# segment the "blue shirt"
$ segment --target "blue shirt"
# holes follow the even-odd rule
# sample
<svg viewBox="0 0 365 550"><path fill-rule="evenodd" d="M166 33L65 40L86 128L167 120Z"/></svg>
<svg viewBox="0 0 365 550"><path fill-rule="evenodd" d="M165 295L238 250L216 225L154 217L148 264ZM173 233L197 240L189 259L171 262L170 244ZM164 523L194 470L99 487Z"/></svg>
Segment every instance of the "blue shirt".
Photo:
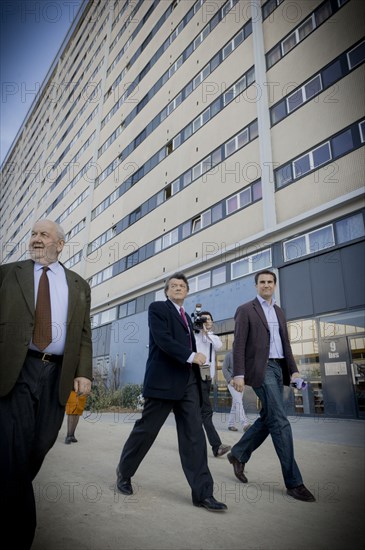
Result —
<svg viewBox="0 0 365 550"><path fill-rule="evenodd" d="M279 330L279 324L274 306L276 302L274 298L272 300L270 305L265 299L264 300L261 296L257 295L257 299L258 299L264 312L269 327L270 333L270 347L269 358L284 358L283 348Z"/></svg>

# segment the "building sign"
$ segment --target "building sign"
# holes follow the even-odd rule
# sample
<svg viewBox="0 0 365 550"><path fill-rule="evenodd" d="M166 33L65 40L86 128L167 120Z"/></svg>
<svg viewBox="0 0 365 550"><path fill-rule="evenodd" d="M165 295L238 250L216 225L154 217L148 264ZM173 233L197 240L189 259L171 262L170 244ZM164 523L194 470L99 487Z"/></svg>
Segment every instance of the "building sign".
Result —
<svg viewBox="0 0 365 550"><path fill-rule="evenodd" d="M337 375L347 375L347 363L344 361L340 362L334 362L328 363L326 362L324 363L325 371L326 376Z"/></svg>

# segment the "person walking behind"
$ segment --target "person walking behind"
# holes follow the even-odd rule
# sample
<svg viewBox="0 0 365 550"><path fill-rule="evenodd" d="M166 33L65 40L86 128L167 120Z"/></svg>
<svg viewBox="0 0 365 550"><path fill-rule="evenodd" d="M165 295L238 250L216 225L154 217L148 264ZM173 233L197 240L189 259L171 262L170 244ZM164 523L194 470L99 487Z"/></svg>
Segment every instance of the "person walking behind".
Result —
<svg viewBox="0 0 365 550"><path fill-rule="evenodd" d="M310 502L315 501L315 497L305 486L298 466L295 460L292 430L285 411L283 396L283 388L300 376L292 352L285 318L283 310L277 306L274 297L277 279L276 274L268 270L263 270L255 274L255 281L257 295L255 299L238 307L235 314L235 321L233 351L233 388L242 393L245 384L252 386L261 403L260 415L251 427L232 448L227 457L233 467L235 476L243 483L248 482L243 469L253 453L270 434L280 462L287 493L295 499Z"/></svg>
<svg viewBox="0 0 365 550"><path fill-rule="evenodd" d="M66 404L67 426L67 434L65 438L65 444L69 444L78 442L75 436L75 431L77 426L79 422L80 416L82 416L86 403L87 399L87 395L78 395L75 391L71 391L70 395Z"/></svg>
<svg viewBox="0 0 365 550"><path fill-rule="evenodd" d="M228 422L228 430L233 431L239 431L235 425L236 421L241 424L243 432L247 431L251 425L246 415L243 404L243 391L241 392L237 391L233 386L233 355L232 351L229 351L224 358L222 369L223 374L227 384L227 386L232 398L232 402Z"/></svg>
<svg viewBox="0 0 365 550"><path fill-rule="evenodd" d="M213 423L213 411L210 399L210 393L212 382L215 378L216 372L216 352L222 348L222 341L213 331L213 319L211 313L207 311L202 311L199 315L206 322L199 323L197 328L195 322L194 327L197 351L203 353L207 358L206 363L210 368L210 376L201 382L202 394L202 401L201 412L203 424L205 430L214 456L219 457L227 453L232 447L222 443L221 439Z"/></svg>

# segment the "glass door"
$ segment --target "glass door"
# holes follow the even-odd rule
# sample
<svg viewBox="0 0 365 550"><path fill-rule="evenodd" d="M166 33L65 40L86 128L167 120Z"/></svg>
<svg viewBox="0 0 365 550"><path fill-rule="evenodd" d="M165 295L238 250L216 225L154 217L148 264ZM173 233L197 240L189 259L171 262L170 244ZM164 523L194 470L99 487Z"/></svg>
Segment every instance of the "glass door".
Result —
<svg viewBox="0 0 365 550"><path fill-rule="evenodd" d="M349 337L348 341L351 360L352 382L353 382L358 415L359 418L365 418L365 335L359 335L355 337Z"/></svg>

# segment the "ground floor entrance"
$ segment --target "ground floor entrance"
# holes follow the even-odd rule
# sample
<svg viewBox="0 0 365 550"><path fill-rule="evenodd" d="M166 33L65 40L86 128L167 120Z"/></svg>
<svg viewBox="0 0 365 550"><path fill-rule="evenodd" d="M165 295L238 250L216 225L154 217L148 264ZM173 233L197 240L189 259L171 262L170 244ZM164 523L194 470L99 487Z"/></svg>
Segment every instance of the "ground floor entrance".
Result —
<svg viewBox="0 0 365 550"><path fill-rule="evenodd" d="M356 418L365 419L365 310L354 311L325 315L312 319L301 319L288 322L289 332L292 348L299 371L308 384L304 390L285 389L289 415L319 415L343 418ZM212 388L211 398L215 411L227 415L231 405L231 397L222 373L222 367L225 355L233 346L233 333L219 335L223 342L223 348L217 355L217 376ZM247 413L258 412L257 398L251 388L246 388L243 399L245 408Z"/></svg>

